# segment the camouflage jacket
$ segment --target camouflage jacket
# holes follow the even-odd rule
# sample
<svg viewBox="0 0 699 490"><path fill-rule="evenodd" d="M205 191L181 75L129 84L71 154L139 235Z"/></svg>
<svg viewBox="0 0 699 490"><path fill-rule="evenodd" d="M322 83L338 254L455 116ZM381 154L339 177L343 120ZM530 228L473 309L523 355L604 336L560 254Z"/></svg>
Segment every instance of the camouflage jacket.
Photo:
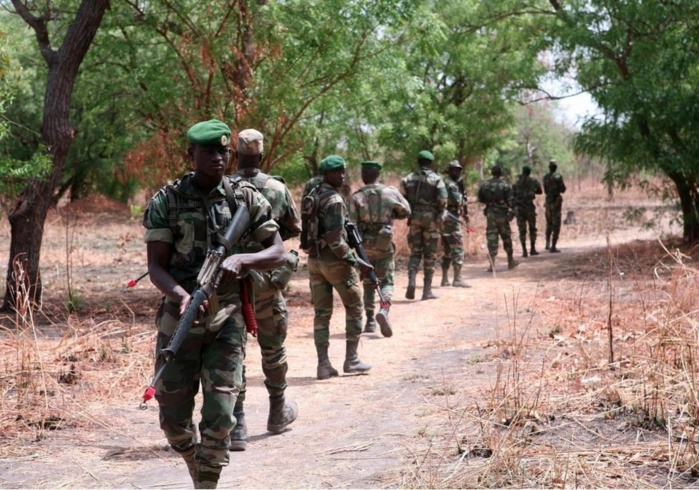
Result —
<svg viewBox="0 0 699 490"><path fill-rule="evenodd" d="M542 194L542 189L538 180L530 176L522 174L513 185L512 189L515 201L517 207L526 210L530 210L535 209L534 198L538 195Z"/></svg>
<svg viewBox="0 0 699 490"><path fill-rule="evenodd" d="M447 190L443 179L436 173L429 169L422 168L411 173L402 179L401 184L401 194L405 197L409 204L411 209L411 219L415 218L417 214L429 214L433 216L446 208L447 202Z"/></svg>
<svg viewBox="0 0 699 490"><path fill-rule="evenodd" d="M284 183L280 178L268 175L255 168L238 170L235 176L254 185L258 189L271 205L272 218L276 221L279 226L279 233L283 241L299 236L301 229L301 219L292 197L288 189Z"/></svg>
<svg viewBox="0 0 699 490"><path fill-rule="evenodd" d="M304 187L302 194L302 199L308 195L312 190L320 185L323 181L323 175L318 175L308 180ZM350 194L350 187L348 182L345 182L339 190L339 192L343 199L348 202Z"/></svg>
<svg viewBox="0 0 699 490"><path fill-rule="evenodd" d="M467 197L463 186L463 182L462 178L457 181L453 180L449 175L445 175L443 178L447 191L447 204L446 208L453 214L460 217L461 215L468 216L467 201Z"/></svg>
<svg viewBox="0 0 699 490"><path fill-rule="evenodd" d="M512 190L509 184L503 179L495 177L482 182L479 188L478 195L478 200L485 205L485 214L502 215L506 215L514 206L514 199Z"/></svg>
<svg viewBox="0 0 699 490"><path fill-rule="evenodd" d="M385 226L391 226L394 219L404 219L410 216L411 209L407 201L395 187L376 183L366 185L351 195L349 206L349 216L351 221L357 224L363 238L369 241L375 240L381 228Z"/></svg>
<svg viewBox="0 0 699 490"><path fill-rule="evenodd" d="M193 180L193 172L184 176L173 184L161 188L151 199L143 217L144 235L145 242L159 241L173 244L173 253L168 266L168 273L181 285L190 292L196 283L196 279L209 250L216 246L215 234L223 234L232 218L229 200L223 182L206 195L195 186ZM250 213L251 223L248 235L234 247L233 253L241 253L250 241L261 243L278 232L278 226L272 218L270 204L255 187L245 182L236 182L228 177L223 177L230 180L233 189L239 188ZM219 293L224 292L225 287L223 283L219 288ZM204 198L209 204L208 212L204 204ZM172 202L176 203L173 210Z"/></svg>
<svg viewBox="0 0 699 490"><path fill-rule="evenodd" d="M314 256L319 251L325 248L329 248L338 259L346 261L356 265L356 258L347 241L347 234L345 228L345 224L348 219L348 211L344 200L341 194L328 183L322 182L319 187L319 193L324 195L327 193L331 195L323 200L321 206L318 210L318 246L310 251L309 256Z"/></svg>
<svg viewBox="0 0 699 490"><path fill-rule="evenodd" d="M566 187L562 175L557 172L549 172L543 177L544 191L546 195L546 203L554 203L566 190Z"/></svg>

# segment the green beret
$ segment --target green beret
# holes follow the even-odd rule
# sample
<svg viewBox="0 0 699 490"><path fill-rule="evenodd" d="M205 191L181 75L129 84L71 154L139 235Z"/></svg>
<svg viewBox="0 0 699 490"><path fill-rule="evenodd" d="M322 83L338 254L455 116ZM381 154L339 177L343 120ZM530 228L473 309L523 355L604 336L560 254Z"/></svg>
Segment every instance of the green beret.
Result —
<svg viewBox="0 0 699 490"><path fill-rule="evenodd" d="M374 161L364 161L360 164L362 168L371 168L379 170L383 169L382 168L382 164L378 162Z"/></svg>
<svg viewBox="0 0 699 490"><path fill-rule="evenodd" d="M338 155L330 155L323 159L320 164L319 171L323 173L340 169L345 168L345 162L344 158Z"/></svg>
<svg viewBox="0 0 699 490"><path fill-rule="evenodd" d="M431 152L425 150L421 151L420 151L418 155L418 159L420 159L432 161L434 160L434 156Z"/></svg>
<svg viewBox="0 0 699 490"><path fill-rule="evenodd" d="M227 146L230 142L231 131L227 124L213 118L212 120L200 122L194 125L188 130L187 135L189 143L208 146L215 145Z"/></svg>

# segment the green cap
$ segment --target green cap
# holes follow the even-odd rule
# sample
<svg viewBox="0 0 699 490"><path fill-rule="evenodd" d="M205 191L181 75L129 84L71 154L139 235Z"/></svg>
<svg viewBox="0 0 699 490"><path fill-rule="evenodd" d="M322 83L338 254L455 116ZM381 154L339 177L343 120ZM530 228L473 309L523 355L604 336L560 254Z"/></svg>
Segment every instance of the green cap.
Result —
<svg viewBox="0 0 699 490"><path fill-rule="evenodd" d="M434 156L431 152L425 150L421 151L420 151L418 155L418 159L420 159L432 161L434 160Z"/></svg>
<svg viewBox="0 0 699 490"><path fill-rule="evenodd" d="M226 124L213 118L212 120L200 122L194 125L188 130L187 135L189 143L201 145L218 145L225 146L230 143L231 130Z"/></svg>
<svg viewBox="0 0 699 490"><path fill-rule="evenodd" d="M379 170L383 169L382 168L382 164L378 162L374 161L364 161L362 162L361 163L361 167L364 168L371 168Z"/></svg>
<svg viewBox="0 0 699 490"><path fill-rule="evenodd" d="M320 172L323 173L340 169L345 168L345 162L344 158L338 155L329 155L321 161L319 169Z"/></svg>

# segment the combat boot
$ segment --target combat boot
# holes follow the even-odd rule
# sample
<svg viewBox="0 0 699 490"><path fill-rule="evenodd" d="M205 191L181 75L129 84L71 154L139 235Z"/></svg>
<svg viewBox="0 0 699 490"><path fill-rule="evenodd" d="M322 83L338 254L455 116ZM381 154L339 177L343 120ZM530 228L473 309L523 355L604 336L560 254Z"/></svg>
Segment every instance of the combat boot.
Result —
<svg viewBox="0 0 699 490"><path fill-rule="evenodd" d="M415 299L416 279L417 270L409 270L409 281L405 296L406 299Z"/></svg>
<svg viewBox="0 0 699 490"><path fill-rule="evenodd" d="M551 246L549 252L552 253L559 253L560 251L560 250L556 248L557 241L558 237L554 237L551 242Z"/></svg>
<svg viewBox="0 0 699 490"><path fill-rule="evenodd" d="M388 308L381 308L376 316L376 320L379 324L381 332L384 337L392 337L392 329L389 320L388 316L389 310Z"/></svg>
<svg viewBox="0 0 699 490"><path fill-rule="evenodd" d="M512 253L509 253L507 257L508 263L508 269L513 269L519 265L519 262L515 260Z"/></svg>
<svg viewBox="0 0 699 490"><path fill-rule="evenodd" d="M375 322L373 311L367 311L366 314L366 322L364 328L363 333L374 333L376 330L376 320Z"/></svg>
<svg viewBox="0 0 699 490"><path fill-rule="evenodd" d="M423 292L421 300L437 299L437 296L433 294L432 289L433 271L428 271L430 272L426 272L423 281Z"/></svg>
<svg viewBox="0 0 699 490"><path fill-rule="evenodd" d="M460 264L454 264L454 280L452 284L455 287L468 288L472 287L469 284L463 281L461 275L462 265Z"/></svg>
<svg viewBox="0 0 699 490"><path fill-rule="evenodd" d="M298 415L298 411L297 404L292 401L286 401L284 395L277 397L269 397L270 409L267 424L267 430L274 434L279 434L285 431L289 425L295 421Z"/></svg>
<svg viewBox="0 0 699 490"><path fill-rule="evenodd" d="M450 262L444 261L442 263L442 277L440 286L445 287L450 286L448 275L449 270Z"/></svg>
<svg viewBox="0 0 699 490"><path fill-rule="evenodd" d="M229 451L245 451L249 440L246 426L243 401L237 400L234 406L233 414L236 420L236 424L230 434L230 440Z"/></svg>
<svg viewBox="0 0 699 490"><path fill-rule="evenodd" d="M545 250L550 250L550 236L548 233L546 236Z"/></svg>
<svg viewBox="0 0 699 490"><path fill-rule="evenodd" d="M528 257L528 253L525 239L521 239L520 242L521 242L522 252L522 257L526 258Z"/></svg>
<svg viewBox="0 0 699 490"><path fill-rule="evenodd" d="M328 346L316 346L317 354L318 358L317 375L317 379L321 380L328 379L331 377L339 375L338 371L332 367L328 355Z"/></svg>
<svg viewBox="0 0 699 490"><path fill-rule="evenodd" d="M533 256L539 255L539 253L535 248L535 240L532 239L531 242L530 255Z"/></svg>
<svg viewBox="0 0 699 490"><path fill-rule="evenodd" d="M489 266L486 272L493 272L494 270L495 264L495 260L496 256L494 255L489 255Z"/></svg>
<svg viewBox="0 0 699 490"><path fill-rule="evenodd" d="M194 482L194 489L213 489L217 488L217 484L219 479L222 468L221 466L215 467L199 463L198 466L198 471L196 479Z"/></svg>
<svg viewBox="0 0 699 490"><path fill-rule="evenodd" d="M363 363L358 357L357 351L358 347L358 340L350 341L352 340L346 340L346 357L344 362L343 371L346 373L363 373L367 372L371 369L371 365Z"/></svg>

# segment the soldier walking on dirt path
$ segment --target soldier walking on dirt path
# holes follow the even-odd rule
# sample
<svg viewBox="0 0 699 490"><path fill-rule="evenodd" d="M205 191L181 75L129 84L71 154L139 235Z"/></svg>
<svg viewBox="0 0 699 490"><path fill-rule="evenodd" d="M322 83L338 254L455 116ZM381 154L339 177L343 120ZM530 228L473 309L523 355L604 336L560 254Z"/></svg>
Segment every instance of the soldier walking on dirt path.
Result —
<svg viewBox="0 0 699 490"><path fill-rule="evenodd" d="M484 213L487 219L486 237L489 256L489 265L488 272L493 272L498 249L498 237L502 238L503 248L507 252L508 269L512 269L519 265L513 256L510 222L515 215L513 194L509 184L502 178L502 169L498 164L491 168L492 178L481 183L478 193L479 202L485 204Z"/></svg>
<svg viewBox="0 0 699 490"><path fill-rule="evenodd" d="M230 128L221 121L211 120L195 124L188 130L189 154L194 166L194 172L163 188L151 199L143 219L147 249L148 270L152 283L165 295L155 318L158 329L156 348L158 354L157 371L166 361L162 375L155 386L155 397L159 404L160 425L170 445L186 462L195 488L216 488L222 468L229 463L230 434L236 423L233 411L242 383L246 329L242 312L241 290L245 287L240 278L249 269L265 270L281 266L286 256L277 225L272 219L270 204L253 186L224 176L230 156ZM243 253L240 245L234 243L232 253L221 262L222 277L213 295L200 306L199 317L169 363L159 353L168 346L180 319L190 304L200 271L213 244L218 244L239 206L247 207L250 219L247 236L261 246L257 253ZM200 388L203 396L199 426L201 442L197 443L193 417L196 396Z"/></svg>
<svg viewBox="0 0 699 490"><path fill-rule="evenodd" d="M517 222L519 233L520 242L522 247L522 256L527 258L529 254L534 256L539 254L535 247L537 231L536 224L536 207L534 202L536 195L542 194L542 189L540 184L537 179L531 177L531 168L527 166L523 166L522 173L512 187L517 211ZM529 227L530 245L530 249L528 255L527 248L527 227Z"/></svg>
<svg viewBox="0 0 699 490"><path fill-rule="evenodd" d="M280 268L262 273L263 283L253 282L255 315L258 327L257 338L261 351L261 362L270 403L267 430L275 434L281 433L298 417L297 403L285 399L285 390L287 386L286 374L288 369L285 341L289 324L286 303L282 293L298 265L298 254L293 250L287 253L286 263ZM283 242L302 233L300 216L289 191L281 177L271 176L259 171L263 153L263 135L255 129L245 129L238 134L236 150L237 171L233 178L249 182L270 202L272 218L278 225ZM245 369L243 375L243 386L237 398L233 413L237 422L231 434L230 449L234 451L246 450L248 440L247 427L245 422L244 403L246 392ZM263 249L260 244L249 242L245 252L255 252Z"/></svg>
<svg viewBox="0 0 699 490"><path fill-rule="evenodd" d="M549 164L549 172L543 178L545 196L546 235L546 249L553 253L557 253L561 251L556 247L560 233L562 212L562 204L563 200L562 195L567 190L562 175L557 170L558 166L556 160L551 160Z"/></svg>
<svg viewBox="0 0 699 490"><path fill-rule="evenodd" d="M315 314L314 321L314 339L318 357L317 378L323 380L339 374L333 367L328 357L329 339L329 328L333 307L333 290L337 290L345 309L346 354L343 369L344 373L367 373L372 367L359 359L357 352L362 329L362 298L359 283L360 278L356 268L361 270L363 277L373 268L357 257L348 245L345 227L348 216L346 204L339 191L345 181L345 160L337 155L330 155L321 161L320 170L323 175L323 182L309 193L304 199L302 205L302 246L309 255L308 260L309 280Z"/></svg>
<svg viewBox="0 0 699 490"><path fill-rule="evenodd" d="M361 162L361 175L364 186L351 195L349 206L349 215L352 222L356 223L362 236L362 244L379 280L382 294L390 302L393 297L395 264L394 260L395 246L392 241L393 237L393 219L406 219L410 214L410 205L396 188L377 182L383 165L374 161ZM376 331L376 321L374 317L375 299L375 286L367 276L363 282L364 295L363 299L366 316L365 333L372 333ZM388 311L384 311L379 317L382 335L389 337L393 334L388 319Z"/></svg>
<svg viewBox="0 0 699 490"><path fill-rule="evenodd" d="M435 157L428 151L421 151L418 155L417 162L419 168L402 179L401 184L401 193L409 203L411 210L411 215L408 221L409 229L408 242L410 250L408 265L409 281L405 297L409 299L414 299L416 286L416 276L422 260L424 259L424 272L422 300L437 299L432 292L432 284L444 213L447 203L447 191L443 179L431 169Z"/></svg>
<svg viewBox="0 0 699 490"><path fill-rule="evenodd" d="M464 239L460 221L463 217L464 223L468 226L469 222L466 193L464 187L462 175L463 168L458 160L452 160L446 170L447 174L444 178L448 199L446 208L449 214L443 222L443 227L441 236L443 252L441 265L442 271L441 287L452 285L454 287L470 288L471 286L464 281L461 276L464 254ZM448 276L450 265L453 265L454 273L454 281L450 284Z"/></svg>

